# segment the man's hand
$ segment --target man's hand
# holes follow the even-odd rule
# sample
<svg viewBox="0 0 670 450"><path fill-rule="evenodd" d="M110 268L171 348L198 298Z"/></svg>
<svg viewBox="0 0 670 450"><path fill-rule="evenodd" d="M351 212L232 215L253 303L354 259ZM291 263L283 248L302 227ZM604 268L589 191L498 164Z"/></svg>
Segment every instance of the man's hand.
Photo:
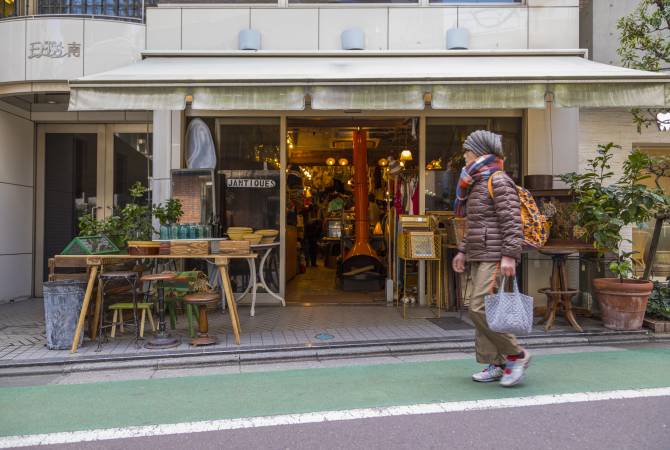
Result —
<svg viewBox="0 0 670 450"><path fill-rule="evenodd" d="M502 275L508 277L514 277L516 272L516 261L513 257L503 256L501 260L501 264L500 266Z"/></svg>
<svg viewBox="0 0 670 450"><path fill-rule="evenodd" d="M452 266L453 270L457 273L461 273L465 271L465 254L461 252L458 252L456 256L453 258L452 262Z"/></svg>

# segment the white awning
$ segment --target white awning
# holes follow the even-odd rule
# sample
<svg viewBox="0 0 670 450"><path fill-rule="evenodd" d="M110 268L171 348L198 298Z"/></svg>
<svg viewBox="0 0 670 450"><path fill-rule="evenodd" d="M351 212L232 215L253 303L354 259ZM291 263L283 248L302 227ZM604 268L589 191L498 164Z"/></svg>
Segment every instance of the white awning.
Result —
<svg viewBox="0 0 670 450"><path fill-rule="evenodd" d="M556 105L568 107L662 107L670 105L670 77L664 74L640 71L597 63L585 59L580 51L525 50L520 51L367 52L293 53L259 52L233 52L213 54L194 52L147 52L143 60L135 64L71 81L70 110L184 109L186 96L191 96L193 109L228 110L304 110L306 96L311 97L311 108L345 110L422 109L426 98L432 98L431 105L435 109L542 108L548 93Z"/></svg>

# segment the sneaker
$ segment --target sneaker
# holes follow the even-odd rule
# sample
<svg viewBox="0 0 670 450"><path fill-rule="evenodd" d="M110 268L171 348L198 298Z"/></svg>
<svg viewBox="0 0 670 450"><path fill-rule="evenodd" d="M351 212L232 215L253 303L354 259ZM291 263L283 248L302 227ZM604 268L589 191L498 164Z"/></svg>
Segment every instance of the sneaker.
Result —
<svg viewBox="0 0 670 450"><path fill-rule="evenodd" d="M507 361L500 384L501 386L508 387L514 386L522 382L524 378L526 370L530 364L531 356L528 350L524 350L524 355L522 358L511 356L507 356Z"/></svg>
<svg viewBox="0 0 670 450"><path fill-rule="evenodd" d="M496 381L500 380L503 376L503 367L491 364L481 371L476 373L472 375L472 379L477 382L487 383Z"/></svg>

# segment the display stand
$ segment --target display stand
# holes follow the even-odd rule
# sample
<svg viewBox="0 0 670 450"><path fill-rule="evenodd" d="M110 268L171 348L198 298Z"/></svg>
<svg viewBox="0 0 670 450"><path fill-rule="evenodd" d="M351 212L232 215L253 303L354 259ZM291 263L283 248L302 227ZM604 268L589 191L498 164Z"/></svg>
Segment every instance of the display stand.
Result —
<svg viewBox="0 0 670 450"><path fill-rule="evenodd" d="M430 265L429 269L429 273L435 269L438 274L442 274L441 255L441 249L442 245L441 236L433 231L411 231L399 234L398 245L398 256L402 262L403 266L403 291L402 296L399 295L396 305L402 305L402 313L403 319L407 319L407 265L408 261L414 261L418 262L425 261ZM429 307L436 318L441 318L442 300L442 276L436 277L436 292L433 292L433 277L429 276L428 293Z"/></svg>

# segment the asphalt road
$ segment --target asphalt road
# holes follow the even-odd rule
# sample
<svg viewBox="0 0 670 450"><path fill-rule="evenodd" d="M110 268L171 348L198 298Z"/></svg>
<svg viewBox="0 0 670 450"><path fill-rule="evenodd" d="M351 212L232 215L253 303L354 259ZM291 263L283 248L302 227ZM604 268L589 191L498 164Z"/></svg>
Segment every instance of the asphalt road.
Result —
<svg viewBox="0 0 670 450"><path fill-rule="evenodd" d="M670 449L670 397L661 397L501 409L489 411L470 411L439 414L417 415L248 429L174 435L39 447L46 449L89 449L124 450L158 448L163 449L289 449L294 450L335 449L486 449L551 450L555 449L624 450L661 450Z"/></svg>
<svg viewBox="0 0 670 450"><path fill-rule="evenodd" d="M670 345L663 344L628 347L583 347L537 350L526 381L518 387L505 389L495 383L481 384L470 381L470 373L481 368L470 355L411 355L401 358L358 359L268 364L264 366L208 367L155 370L120 370L31 377L0 378L0 448L55 443L41 448L148 449L397 449L447 448L452 449L670 449Z"/></svg>

